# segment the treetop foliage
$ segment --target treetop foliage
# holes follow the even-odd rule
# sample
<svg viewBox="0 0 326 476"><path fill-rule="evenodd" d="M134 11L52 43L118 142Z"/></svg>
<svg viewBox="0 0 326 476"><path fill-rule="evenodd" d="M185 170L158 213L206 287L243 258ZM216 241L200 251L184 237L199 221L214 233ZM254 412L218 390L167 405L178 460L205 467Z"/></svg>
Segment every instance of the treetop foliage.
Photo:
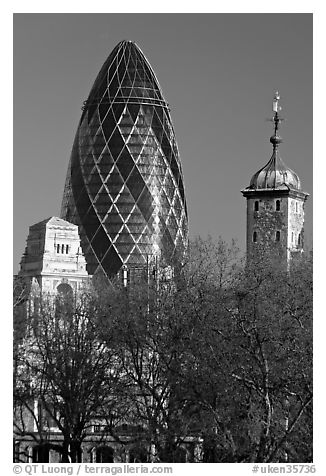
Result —
<svg viewBox="0 0 326 476"><path fill-rule="evenodd" d="M147 461L173 462L178 460L179 451L186 443L192 445L191 461L218 462L307 462L312 460L312 266L310 258L295 260L287 267L266 255L245 263L234 241L230 244L209 237L205 240L198 238L190 243L187 256L172 266L173 278L161 280L157 277L125 288L119 281L110 286L99 279L93 289L69 302L62 300L52 301L42 296L24 326L25 337L15 348L15 417L16 435L21 437L31 431L26 425L26 412L37 422L38 430L32 434L39 441L48 441L49 427L39 420L30 401L39 400L46 415L54 421L63 436L63 443L57 447L64 461L79 461L81 446L94 422L100 422L106 429L102 439L112 439L122 448L131 442L147 450ZM130 439L123 438L127 430Z"/></svg>

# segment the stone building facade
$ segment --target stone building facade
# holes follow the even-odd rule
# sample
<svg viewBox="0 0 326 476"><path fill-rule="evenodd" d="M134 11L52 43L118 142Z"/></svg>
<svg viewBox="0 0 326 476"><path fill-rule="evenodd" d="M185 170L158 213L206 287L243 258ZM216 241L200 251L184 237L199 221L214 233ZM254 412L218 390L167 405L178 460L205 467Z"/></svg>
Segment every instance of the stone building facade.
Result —
<svg viewBox="0 0 326 476"><path fill-rule="evenodd" d="M86 270L86 261L81 248L79 235L78 226L56 217L52 217L30 226L25 251L21 261L19 276L26 280L30 280L34 289L38 289L42 292L53 294L60 292L79 292L82 288L89 280L89 276Z"/></svg>

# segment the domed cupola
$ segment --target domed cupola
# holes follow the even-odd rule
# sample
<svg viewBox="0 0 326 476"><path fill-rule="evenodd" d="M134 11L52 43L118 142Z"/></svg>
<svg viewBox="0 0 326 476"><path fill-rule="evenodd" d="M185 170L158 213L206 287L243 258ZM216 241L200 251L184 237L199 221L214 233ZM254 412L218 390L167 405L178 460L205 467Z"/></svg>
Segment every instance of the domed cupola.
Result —
<svg viewBox="0 0 326 476"><path fill-rule="evenodd" d="M270 159L266 165L255 173L251 179L248 189L272 189L289 188L299 190L301 190L301 184L298 175L288 167L285 164L279 154L279 146L282 142L282 138L278 134L279 123L283 120L279 116L278 112L281 108L277 105L280 98L278 91L276 92L274 97L273 106L274 115L273 119L274 125L274 134L269 138L273 146L273 152Z"/></svg>

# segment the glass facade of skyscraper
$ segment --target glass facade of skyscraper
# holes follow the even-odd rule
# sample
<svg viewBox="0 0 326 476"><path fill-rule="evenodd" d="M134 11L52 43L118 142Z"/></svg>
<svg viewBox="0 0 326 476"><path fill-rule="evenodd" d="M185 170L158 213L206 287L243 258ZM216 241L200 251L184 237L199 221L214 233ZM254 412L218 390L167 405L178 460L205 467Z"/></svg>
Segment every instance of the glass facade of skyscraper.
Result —
<svg viewBox="0 0 326 476"><path fill-rule="evenodd" d="M135 43L123 40L114 49L104 64L97 77L84 106L74 143L67 175L61 213L61 217L79 226L82 246L86 258L88 273L93 274L101 270L108 276L114 276L124 264L129 268L138 268L146 265L155 255L169 261L178 250L182 253L187 244L188 227L187 212L182 173L175 136L169 110L156 77L148 61Z"/></svg>

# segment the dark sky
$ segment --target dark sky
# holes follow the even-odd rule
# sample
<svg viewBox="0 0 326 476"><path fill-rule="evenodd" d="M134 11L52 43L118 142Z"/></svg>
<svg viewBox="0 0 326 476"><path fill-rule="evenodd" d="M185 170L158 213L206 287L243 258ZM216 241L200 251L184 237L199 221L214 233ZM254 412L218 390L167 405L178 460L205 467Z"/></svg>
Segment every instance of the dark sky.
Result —
<svg viewBox="0 0 326 476"><path fill-rule="evenodd" d="M170 106L183 168L189 215L190 235L221 236L228 241L236 237L241 248L245 247L245 200L239 191L248 185L252 175L269 160L273 149L268 139L272 134L272 124L266 120L272 116L272 101L275 90L279 90L283 115L286 119L280 131L284 141L280 148L281 156L286 164L298 173L304 190L311 194L306 207L306 239L312 241L312 108L313 104L312 69L312 14L213 14L14 14L14 272L17 272L30 225L53 215L59 216L65 178L71 150L82 106L103 63L116 44L123 39L135 41L142 50L155 71L166 99Z"/></svg>

